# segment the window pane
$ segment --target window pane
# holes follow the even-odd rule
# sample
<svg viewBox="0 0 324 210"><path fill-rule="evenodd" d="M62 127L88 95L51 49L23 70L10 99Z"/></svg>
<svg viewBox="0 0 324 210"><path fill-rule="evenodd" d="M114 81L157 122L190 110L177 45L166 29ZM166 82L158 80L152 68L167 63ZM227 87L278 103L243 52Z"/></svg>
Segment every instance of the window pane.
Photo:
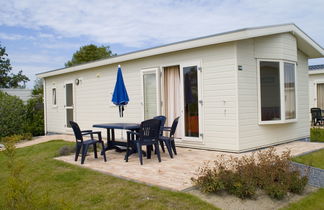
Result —
<svg viewBox="0 0 324 210"><path fill-rule="evenodd" d="M73 84L69 83L71 84L66 84L66 106L73 106Z"/></svg>
<svg viewBox="0 0 324 210"><path fill-rule="evenodd" d="M295 119L296 117L296 108L295 89L295 65L290 63L284 63L284 77L285 97L285 113L286 119Z"/></svg>
<svg viewBox="0 0 324 210"><path fill-rule="evenodd" d="M156 110L157 112L157 107L156 84L156 74L154 73L150 73L152 74L144 74L143 77L144 97L144 119L150 119L157 115Z"/></svg>
<svg viewBox="0 0 324 210"><path fill-rule="evenodd" d="M196 137L200 136L199 135L199 126L198 105L198 83L197 66L190 66L192 67L187 67L183 68L184 91L184 103L185 131L185 136Z"/></svg>
<svg viewBox="0 0 324 210"><path fill-rule="evenodd" d="M260 62L260 78L261 100L261 117L262 121L280 120L281 118L280 95L280 67L279 62L271 62L264 61Z"/></svg>
<svg viewBox="0 0 324 210"><path fill-rule="evenodd" d="M56 88L53 88L52 91L52 104L55 105L56 105Z"/></svg>
<svg viewBox="0 0 324 210"><path fill-rule="evenodd" d="M67 120L66 124L68 128L71 128L70 121L73 121L73 109L66 109L66 120Z"/></svg>

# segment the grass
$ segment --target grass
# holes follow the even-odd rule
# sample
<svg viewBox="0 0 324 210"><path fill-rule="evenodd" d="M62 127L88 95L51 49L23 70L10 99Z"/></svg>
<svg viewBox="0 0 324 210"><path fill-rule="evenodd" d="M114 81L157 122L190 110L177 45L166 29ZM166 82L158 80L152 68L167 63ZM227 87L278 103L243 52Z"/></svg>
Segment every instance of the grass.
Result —
<svg viewBox="0 0 324 210"><path fill-rule="evenodd" d="M66 203L69 209L166 209L216 209L215 207L207 203L192 195L186 193L169 191L158 188L132 182L117 178L87 169L72 165L53 159L61 146L74 144L57 140L23 148L17 150L17 159L22 162L25 166L22 174L27 181L31 183L32 190L36 195L40 197L48 195L50 200L58 203L62 202ZM9 174L8 170L5 166L6 157L0 151L0 183L5 183ZM4 200L6 189L3 185L0 188L0 209L5 209Z"/></svg>
<svg viewBox="0 0 324 210"><path fill-rule="evenodd" d="M293 161L307 165L308 165L319 168L324 169L324 149L321 149L321 150L310 153L302 156L295 157L294 156Z"/></svg>
<svg viewBox="0 0 324 210"><path fill-rule="evenodd" d="M289 205L285 208L282 209L287 210L323 210L324 208L324 189L322 188L308 196L295 203L293 203Z"/></svg>
<svg viewBox="0 0 324 210"><path fill-rule="evenodd" d="M317 210L324 209L324 189L322 188L317 191L302 199L299 202L293 203L284 208L286 210L300 209L301 210ZM309 165L315 167L324 169L324 149L318 151L307 154L302 156L295 157L294 156L293 161L307 165Z"/></svg>

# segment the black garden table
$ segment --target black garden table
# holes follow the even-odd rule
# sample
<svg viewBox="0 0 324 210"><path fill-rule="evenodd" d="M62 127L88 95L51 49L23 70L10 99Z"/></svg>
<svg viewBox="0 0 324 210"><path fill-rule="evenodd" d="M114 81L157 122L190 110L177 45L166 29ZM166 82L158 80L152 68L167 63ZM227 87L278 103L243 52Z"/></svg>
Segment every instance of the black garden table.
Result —
<svg viewBox="0 0 324 210"><path fill-rule="evenodd" d="M129 130L132 131L138 131L140 127L140 124L134 123L106 123L102 124L97 124L93 125L93 127L98 128L103 128L107 129L107 146L105 147L105 151L113 149L121 150L120 149L118 146L122 146L125 147L127 146L127 142L123 141L116 141L115 138L115 129ZM135 136L133 135L131 137L133 141L135 138Z"/></svg>

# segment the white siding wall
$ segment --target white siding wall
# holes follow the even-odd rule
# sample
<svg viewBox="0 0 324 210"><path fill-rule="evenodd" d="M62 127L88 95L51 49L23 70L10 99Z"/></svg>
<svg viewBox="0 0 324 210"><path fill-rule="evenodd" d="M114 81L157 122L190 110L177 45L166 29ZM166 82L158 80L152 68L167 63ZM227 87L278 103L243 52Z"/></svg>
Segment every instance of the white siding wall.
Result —
<svg viewBox="0 0 324 210"><path fill-rule="evenodd" d="M279 34L271 36L246 40L237 42L237 47L238 65L243 65L243 71L238 71L238 102L239 124L239 150L246 150L301 138L309 136L308 99L308 59L304 54L297 50L297 44L295 38L290 34ZM298 62L297 69L297 113L298 121L294 123L271 125L258 125L258 92L257 69L257 58L272 59L283 59Z"/></svg>
<svg viewBox="0 0 324 210"><path fill-rule="evenodd" d="M237 101L237 89L235 65L236 61L235 52L236 48L235 43L227 43L177 52L135 60L127 62L121 63L124 78L130 99L130 102L124 113L124 118L119 118L118 110L111 102L111 94L115 84L117 65L112 65L79 71L74 73L55 76L46 78L47 110L47 126L48 132L66 133L72 131L64 127L65 121L64 100L65 102L64 82L68 80L74 80L78 78L81 80L80 85L74 86L75 100L75 119L79 124L82 129L90 129L94 123L121 122L140 122L143 118L142 95L140 74L140 70L144 68L157 67L168 65L175 65L194 60L201 60L203 72L203 80L202 82L204 106L203 104L204 134L203 143L197 144L188 143L182 144L194 147L213 149L230 150L238 150ZM54 86L57 90L57 107L51 106L52 98L51 91ZM120 132L116 132L117 137Z"/></svg>

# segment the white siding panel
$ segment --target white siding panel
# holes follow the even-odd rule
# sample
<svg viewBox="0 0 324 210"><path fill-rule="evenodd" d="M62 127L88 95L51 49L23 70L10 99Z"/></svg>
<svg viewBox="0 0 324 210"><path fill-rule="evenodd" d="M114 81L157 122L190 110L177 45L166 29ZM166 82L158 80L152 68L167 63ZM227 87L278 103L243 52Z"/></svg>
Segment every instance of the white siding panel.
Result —
<svg viewBox="0 0 324 210"><path fill-rule="evenodd" d="M184 144L202 148L228 150L238 150L237 132L238 128L237 123L236 91L235 68L236 57L235 56L235 43L231 43L221 44L187 50L139 59L121 63L124 79L130 100L129 104L125 107L124 118L119 118L118 112L118 108L112 105L111 100L113 89L115 84L117 65L109 65L61 75L46 78L47 98L47 116L48 132L57 132L61 133L72 132L64 127L65 119L64 99L65 95L63 86L65 81L79 78L81 82L78 86L74 86L75 100L75 119L79 124L82 129L91 129L92 125L97 123L118 122L140 122L143 118L142 96L140 71L145 68L158 67L170 65L177 65L183 62L200 60L203 70L202 93L204 102L203 109L203 114L204 123L203 132L204 134L203 143L198 144L182 142ZM54 85L57 89L57 107L51 106L51 90ZM120 132L116 130L116 137L120 137Z"/></svg>
<svg viewBox="0 0 324 210"><path fill-rule="evenodd" d="M282 142L303 138L309 136L308 103L308 66L307 57L302 53L298 51L298 59L297 56L297 50L296 41L292 35L288 34L277 35L241 41L237 43L238 57L238 64L243 66L243 71L238 72L238 90L239 124L239 150L245 150L275 144ZM270 125L258 125L258 98L257 63L256 58L275 59L280 59L298 61L297 70L297 114L298 118L297 122L293 123Z"/></svg>

